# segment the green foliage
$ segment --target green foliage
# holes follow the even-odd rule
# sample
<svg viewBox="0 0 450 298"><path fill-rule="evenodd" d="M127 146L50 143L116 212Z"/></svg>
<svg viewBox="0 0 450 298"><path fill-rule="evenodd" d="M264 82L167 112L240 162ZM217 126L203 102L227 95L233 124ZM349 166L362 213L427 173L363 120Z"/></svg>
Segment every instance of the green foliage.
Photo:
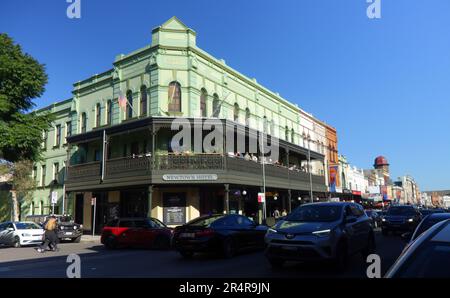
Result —
<svg viewBox="0 0 450 298"><path fill-rule="evenodd" d="M38 63L34 58L27 54L22 52L21 47L13 43L12 39L5 34L0 34L0 157L13 162L20 160L30 160L35 161L40 159L41 149L41 144L43 140L42 132L50 127L54 117L49 113L37 115L36 113L27 113L34 105L33 98L40 97L46 89L44 87L47 82L47 78L44 65Z"/></svg>
<svg viewBox="0 0 450 298"><path fill-rule="evenodd" d="M36 187L36 183L31 174L32 174L33 162L29 160L21 160L14 163L13 168L13 172L11 184L12 184L12 189L16 191L17 195L22 202L27 201L31 199L31 195Z"/></svg>

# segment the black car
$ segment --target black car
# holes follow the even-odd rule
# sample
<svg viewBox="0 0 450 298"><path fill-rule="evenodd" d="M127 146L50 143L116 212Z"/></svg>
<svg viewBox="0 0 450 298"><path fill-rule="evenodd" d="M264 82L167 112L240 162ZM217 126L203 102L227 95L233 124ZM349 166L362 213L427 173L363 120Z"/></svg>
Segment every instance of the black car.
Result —
<svg viewBox="0 0 450 298"><path fill-rule="evenodd" d="M436 213L445 213L446 211L442 209L437 209L437 208L435 209L421 209L420 212L422 215L424 217L431 214Z"/></svg>
<svg viewBox="0 0 450 298"><path fill-rule="evenodd" d="M409 233L409 236L413 235L412 236L409 241L413 241L423 233L437 223L444 220L450 219L450 213L441 213L437 212L439 213L433 213L423 218L423 219L417 227L414 233Z"/></svg>
<svg viewBox="0 0 450 298"><path fill-rule="evenodd" d="M173 244L176 250L184 257L192 257L194 253L201 252L217 252L223 254L224 257L229 258L233 256L237 251L247 248L264 248L264 236L267 230L267 226L260 226L245 216L233 214L231 215L218 214L209 216L200 217L191 221L184 225L175 228L173 239Z"/></svg>
<svg viewBox="0 0 450 298"><path fill-rule="evenodd" d="M30 215L26 217L26 221L32 221L44 227L49 218L52 216L56 217L57 221L57 234L59 240L69 240L76 243L80 242L83 232L83 228L82 224L78 224L74 222L74 221L70 215Z"/></svg>
<svg viewBox="0 0 450 298"><path fill-rule="evenodd" d="M401 231L406 232L410 232L415 230L415 229L422 219L422 216L418 209L410 205L400 205L396 206L392 206L387 210L386 214L382 219L382 234L386 235L390 232L399 232Z"/></svg>

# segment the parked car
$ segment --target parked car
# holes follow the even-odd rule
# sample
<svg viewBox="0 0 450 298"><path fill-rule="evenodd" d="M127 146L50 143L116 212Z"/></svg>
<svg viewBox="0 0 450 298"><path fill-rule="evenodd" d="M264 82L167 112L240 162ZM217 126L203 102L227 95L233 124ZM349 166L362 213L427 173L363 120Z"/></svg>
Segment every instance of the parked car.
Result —
<svg viewBox="0 0 450 298"><path fill-rule="evenodd" d="M382 217L379 212L378 212L374 210L365 210L365 211L367 215L372 221L373 227L376 228L380 226L381 226Z"/></svg>
<svg viewBox="0 0 450 298"><path fill-rule="evenodd" d="M82 224L75 223L73 219L70 215L30 215L26 217L26 220L35 222L36 223L43 227L47 221L51 216L55 216L57 220L57 229L58 227L57 234L59 240L68 240L77 243L79 243L83 234L83 228Z"/></svg>
<svg viewBox="0 0 450 298"><path fill-rule="evenodd" d="M390 278L448 278L450 275L450 219L439 222L423 233L414 241L409 243L396 261L386 273L385 277Z"/></svg>
<svg viewBox="0 0 450 298"><path fill-rule="evenodd" d="M255 222L244 216L235 214L228 215L218 214L219 215L204 216L193 220L182 226L176 227L174 233L174 245L176 250L184 257L191 257L198 252L217 252L223 254L224 257L229 258L240 250L248 248L264 248L264 236L267 230L267 226L257 225Z"/></svg>
<svg viewBox="0 0 450 298"><path fill-rule="evenodd" d="M334 261L339 269L344 269L349 255L360 252L364 255L372 253L375 248L375 239L370 217L366 215L362 206L356 203L344 202L326 202L306 204L299 206L288 215L285 220L279 222L267 231L265 241L267 246L265 254L273 268L281 267L285 261L318 261L325 260Z"/></svg>
<svg viewBox="0 0 450 298"><path fill-rule="evenodd" d="M450 213L433 213L429 215L423 218L423 219L419 224L414 232L415 233L406 233L403 238L409 239L413 241L418 238L421 234L430 228L437 223L444 220L449 219L450 219Z"/></svg>
<svg viewBox="0 0 450 298"><path fill-rule="evenodd" d="M382 234L386 235L390 232L400 232L398 231L409 232L414 231L414 230L420 222L422 220L422 216L418 209L410 205L400 205L396 206L392 206L387 210L386 214L382 219Z"/></svg>
<svg viewBox="0 0 450 298"><path fill-rule="evenodd" d="M0 224L0 245L12 246L17 248L22 246L38 244L42 243L42 241L44 230L40 226L33 222L5 222Z"/></svg>
<svg viewBox="0 0 450 298"><path fill-rule="evenodd" d="M159 220L154 218L121 218L110 221L103 229L101 235L101 243L105 245L105 247L111 249L123 247L139 247L163 249L167 249L171 246L172 230Z"/></svg>

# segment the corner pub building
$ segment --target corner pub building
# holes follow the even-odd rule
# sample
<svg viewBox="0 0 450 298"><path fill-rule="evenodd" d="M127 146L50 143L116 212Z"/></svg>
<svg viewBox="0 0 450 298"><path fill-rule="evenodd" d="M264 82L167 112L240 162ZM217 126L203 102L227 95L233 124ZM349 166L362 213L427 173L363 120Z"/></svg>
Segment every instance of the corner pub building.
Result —
<svg viewBox="0 0 450 298"><path fill-rule="evenodd" d="M267 217L276 209L289 211L303 202L310 201L310 191L318 198L326 198L327 177L326 143L315 134L314 126L324 124L311 115L228 66L225 61L216 59L196 46L196 33L174 17L152 31L152 43L127 55L117 56L111 69L74 84L73 98L55 104L40 111L57 111L58 116L53 129L46 133L45 141L61 144L58 148L47 146L45 163L36 163L34 177L44 177L32 206L51 196L46 173L57 158L59 164L64 162L64 168L58 166L59 175L53 174L50 185L59 184L57 210L71 214L88 230L92 229L93 219L92 197L96 199L96 232L100 230L110 219L117 217L152 216L171 226L180 225L201 215L213 213L242 213L261 222L263 211L256 195L263 190L263 166L265 174ZM225 145L210 153L191 145L186 152L175 152L171 146L172 136L178 132L171 130L172 121L181 117L190 123L213 119L232 129L234 136L245 135L245 148L234 146L233 152L226 151ZM250 142L262 129L279 142L279 160L261 164L259 149L252 161L242 155L249 151ZM126 107L120 104L119 97L127 97ZM29 214L37 214L34 206ZM50 152L61 152L57 156Z"/></svg>

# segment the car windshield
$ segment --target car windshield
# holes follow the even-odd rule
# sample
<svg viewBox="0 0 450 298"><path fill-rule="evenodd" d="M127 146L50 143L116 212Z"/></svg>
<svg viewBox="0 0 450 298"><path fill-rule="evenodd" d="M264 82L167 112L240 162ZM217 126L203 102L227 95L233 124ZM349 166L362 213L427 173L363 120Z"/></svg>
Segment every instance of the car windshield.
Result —
<svg viewBox="0 0 450 298"><path fill-rule="evenodd" d="M411 216L415 215L415 210L412 208L406 207L392 207L387 211L387 215L394 215L407 216Z"/></svg>
<svg viewBox="0 0 450 298"><path fill-rule="evenodd" d="M225 216L226 215L217 215L215 216L199 218L187 223L187 225L191 226L195 226L206 227L210 225L213 222Z"/></svg>
<svg viewBox="0 0 450 298"><path fill-rule="evenodd" d="M35 223L31 222L20 222L15 224L17 229L19 230L36 229L40 229L42 228Z"/></svg>
<svg viewBox="0 0 450 298"><path fill-rule="evenodd" d="M342 211L342 206L318 205L308 205L299 207L286 217L286 221L294 221L315 222L329 222L338 220L340 218Z"/></svg>
<svg viewBox="0 0 450 298"><path fill-rule="evenodd" d="M71 222L72 220L71 216L60 216L59 218L59 222Z"/></svg>

